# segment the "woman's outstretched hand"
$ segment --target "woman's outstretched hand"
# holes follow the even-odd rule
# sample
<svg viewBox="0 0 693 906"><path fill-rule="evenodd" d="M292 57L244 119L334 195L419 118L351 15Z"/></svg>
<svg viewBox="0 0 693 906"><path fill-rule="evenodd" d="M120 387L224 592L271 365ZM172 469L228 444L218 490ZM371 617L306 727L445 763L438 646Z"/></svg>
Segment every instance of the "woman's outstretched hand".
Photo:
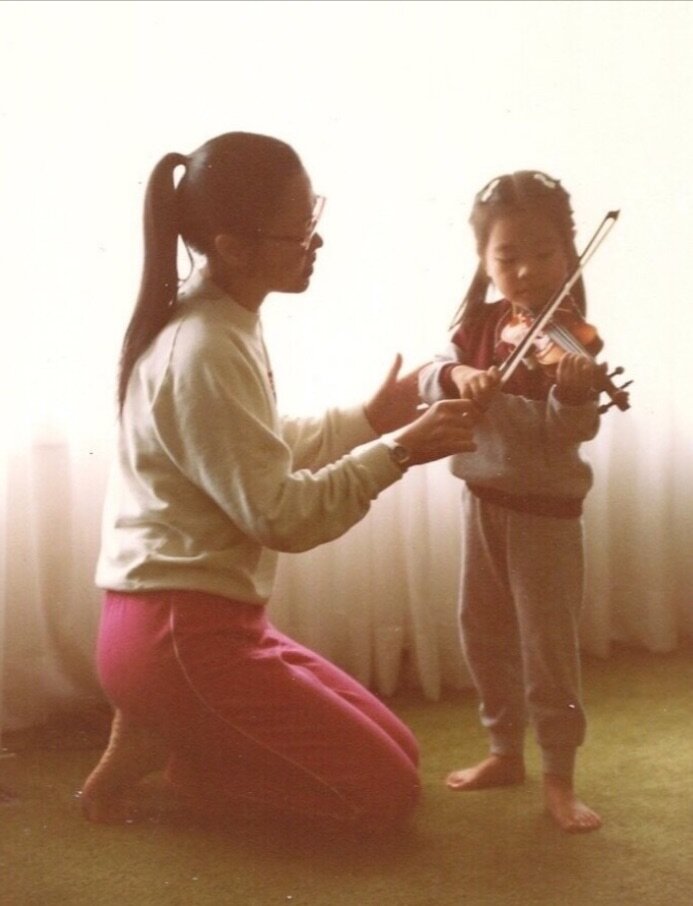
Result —
<svg viewBox="0 0 693 906"><path fill-rule="evenodd" d="M417 407L420 402L418 387L418 368L400 378L399 374L402 364L402 355L398 354L385 379L375 394L364 406L365 415L374 431L380 435L389 433L413 421L418 416Z"/></svg>
<svg viewBox="0 0 693 906"><path fill-rule="evenodd" d="M415 465L437 460L454 454L473 451L477 448L473 438L473 424L479 413L473 401L469 399L449 399L434 403L417 419L392 438L411 453L410 464Z"/></svg>

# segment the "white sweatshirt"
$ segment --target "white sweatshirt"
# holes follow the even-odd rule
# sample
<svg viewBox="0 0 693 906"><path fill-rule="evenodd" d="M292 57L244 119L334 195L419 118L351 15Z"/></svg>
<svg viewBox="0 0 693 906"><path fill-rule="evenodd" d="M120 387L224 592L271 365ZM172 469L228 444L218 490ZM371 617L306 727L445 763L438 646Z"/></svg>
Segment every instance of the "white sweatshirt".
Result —
<svg viewBox="0 0 693 906"><path fill-rule="evenodd" d="M139 359L130 378L103 515L102 545L95 580L100 588L133 592L168 588L197 590L253 603L267 603L276 573L277 551L303 551L340 536L365 515L373 499L402 475L384 443L373 443L349 455L343 455L376 437L362 409L328 411L322 419L280 419L277 413L259 315L240 306L209 281L198 275L180 295L180 311Z"/></svg>

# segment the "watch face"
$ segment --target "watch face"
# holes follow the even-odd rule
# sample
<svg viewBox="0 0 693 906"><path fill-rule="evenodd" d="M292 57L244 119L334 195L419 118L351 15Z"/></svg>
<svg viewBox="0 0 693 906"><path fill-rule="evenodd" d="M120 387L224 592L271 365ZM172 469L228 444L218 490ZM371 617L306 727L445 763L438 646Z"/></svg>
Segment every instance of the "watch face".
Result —
<svg viewBox="0 0 693 906"><path fill-rule="evenodd" d="M410 453L407 449L400 445L395 445L391 448L393 457L399 465L404 466L410 461Z"/></svg>

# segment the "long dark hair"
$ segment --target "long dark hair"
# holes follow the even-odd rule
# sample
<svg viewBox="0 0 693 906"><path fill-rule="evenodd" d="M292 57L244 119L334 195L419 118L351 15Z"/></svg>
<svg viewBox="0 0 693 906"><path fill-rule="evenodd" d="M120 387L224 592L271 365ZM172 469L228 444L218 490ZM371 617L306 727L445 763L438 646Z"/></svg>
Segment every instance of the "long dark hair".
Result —
<svg viewBox="0 0 693 906"><path fill-rule="evenodd" d="M129 379L136 361L173 316L179 284L177 261L178 239L180 235L186 246L209 258L214 256L214 237L224 232L250 233L259 229L275 211L278 198L290 178L303 169L299 157L289 145L273 137L241 132L230 132L211 139L189 156L176 153L166 154L154 167L146 189L144 205L144 254L141 281L136 304L125 334L121 350L118 383L118 407L122 411ZM179 166L185 167L184 174L176 187L174 173Z"/></svg>
<svg viewBox="0 0 693 906"><path fill-rule="evenodd" d="M493 225L499 217L522 211L531 211L551 221L556 228L563 242L568 261L569 271L574 271L579 258L575 244L575 228L569 194L558 180L539 171L518 171L492 179L475 197L469 221L474 234L479 261L476 271L452 322L451 328L474 321L478 317L485 302L490 282L483 264L483 258ZM583 282L581 277L571 288L571 298L583 317L586 312L586 296Z"/></svg>

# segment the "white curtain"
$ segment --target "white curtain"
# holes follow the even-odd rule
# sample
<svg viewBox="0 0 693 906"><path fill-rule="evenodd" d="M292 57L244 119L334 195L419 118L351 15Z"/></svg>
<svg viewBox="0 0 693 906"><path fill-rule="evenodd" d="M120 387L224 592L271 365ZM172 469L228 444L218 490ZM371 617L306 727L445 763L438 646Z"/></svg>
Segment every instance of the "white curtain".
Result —
<svg viewBox="0 0 693 906"><path fill-rule="evenodd" d="M608 413L598 438L584 448L596 472L585 515L589 575L582 628L585 649L606 657L614 641L666 652L693 634L691 554L693 428L688 414L693 383L688 333L693 324L687 293L693 202L690 180L693 11L690 3L344 3L340 2L118 3L5 3L0 10L0 70L3 104L0 192L3 267L0 441L0 728L26 726L100 696L92 658L100 602L93 581L102 495L114 432L113 384L116 356L139 276L142 186L154 162L168 150L188 151L218 132L245 129L279 135L294 144L328 202L322 232L326 241L308 294L268 299L263 315L283 410L298 414L364 398L374 390L397 350L413 368L445 344L448 321L475 265L466 219L474 191L498 173L532 166L559 176L572 194L581 245L608 208L621 208L621 219L586 274L590 315L606 342L606 359L634 378L631 411ZM376 501L369 516L342 539L302 555L283 556L271 611L278 625L386 695L407 682L431 698L468 682L458 643L455 610L461 544L458 484L440 463L413 471Z"/></svg>

